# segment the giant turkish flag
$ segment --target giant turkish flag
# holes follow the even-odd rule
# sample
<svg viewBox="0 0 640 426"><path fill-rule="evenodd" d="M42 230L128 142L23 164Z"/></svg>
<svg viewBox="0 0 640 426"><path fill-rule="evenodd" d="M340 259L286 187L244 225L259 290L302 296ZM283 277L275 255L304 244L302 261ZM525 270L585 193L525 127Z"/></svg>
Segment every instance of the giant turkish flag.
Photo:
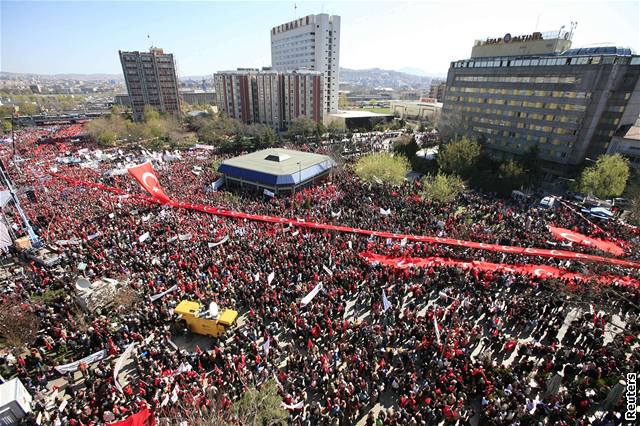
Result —
<svg viewBox="0 0 640 426"><path fill-rule="evenodd" d="M149 161L142 164L129 168L128 171L151 195L163 203L167 203L171 201L169 197L165 194L159 184L158 178Z"/></svg>
<svg viewBox="0 0 640 426"><path fill-rule="evenodd" d="M614 243L590 237L568 229L552 226L548 226L549 230L557 239L566 240L585 246L594 247L598 249L612 254L616 256L623 256L625 253L623 249Z"/></svg>

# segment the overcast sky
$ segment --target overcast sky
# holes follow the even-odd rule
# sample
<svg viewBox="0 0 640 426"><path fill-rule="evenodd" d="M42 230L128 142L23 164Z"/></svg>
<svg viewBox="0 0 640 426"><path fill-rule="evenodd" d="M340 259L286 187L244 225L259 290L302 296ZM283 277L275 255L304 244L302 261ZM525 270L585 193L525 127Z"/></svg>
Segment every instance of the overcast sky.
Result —
<svg viewBox="0 0 640 426"><path fill-rule="evenodd" d="M367 1L319 2L304 1L262 2L175 2L153 1L129 2L55 2L13 2L1 0L1 70L10 72L55 73L121 73L117 50L146 50L151 43L175 54L179 75L207 75L223 69L266 66L270 64L270 28L304 15L324 12L342 16L340 66L349 68L420 69L431 74L445 74L451 61L469 57L474 39L501 36L508 32L513 35L555 30L574 21L578 22L573 45L614 44L640 50L640 1L555 1L551 2L519 1L449 1L397 2Z"/></svg>

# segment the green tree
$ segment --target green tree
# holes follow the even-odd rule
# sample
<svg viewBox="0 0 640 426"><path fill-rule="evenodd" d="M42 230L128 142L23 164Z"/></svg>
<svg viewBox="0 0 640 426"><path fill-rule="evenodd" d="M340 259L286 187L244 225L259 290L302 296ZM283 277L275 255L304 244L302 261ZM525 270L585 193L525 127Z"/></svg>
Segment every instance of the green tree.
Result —
<svg viewBox="0 0 640 426"><path fill-rule="evenodd" d="M160 115L158 111L152 106L148 105L144 107L143 116L143 121L147 123L160 119Z"/></svg>
<svg viewBox="0 0 640 426"><path fill-rule="evenodd" d="M481 146L476 142L467 138L452 141L440 146L437 159L438 165L441 170L447 173L452 173L464 177L468 177L473 171L480 157L481 151Z"/></svg>
<svg viewBox="0 0 640 426"><path fill-rule="evenodd" d="M397 138L393 141L393 150L397 153L406 157L410 161L412 161L416 155L416 154L419 149L414 136L404 135Z"/></svg>
<svg viewBox="0 0 640 426"><path fill-rule="evenodd" d="M633 198L631 202L630 213L630 221L636 225L640 225L640 195L638 195Z"/></svg>
<svg viewBox="0 0 640 426"><path fill-rule="evenodd" d="M324 135L327 131L327 129L322 122L318 122L316 125L316 137L319 139L321 139L322 135Z"/></svg>
<svg viewBox="0 0 640 426"><path fill-rule="evenodd" d="M379 182L388 183L394 185L399 185L403 182L406 175L409 170L410 165L408 160L404 156L398 155L394 156L388 153L374 153L362 157L354 164L354 172L362 179L369 182Z"/></svg>
<svg viewBox="0 0 640 426"><path fill-rule="evenodd" d="M509 187L508 189L509 193L513 189L525 186L527 182L527 174L524 168L519 162L512 160L507 160L509 161L502 162L499 167L498 172L500 180L504 183L504 185Z"/></svg>
<svg viewBox="0 0 640 426"><path fill-rule="evenodd" d="M625 189L630 173L629 165L627 160L619 154L605 155L598 158L595 165L588 167L582 172L579 183L579 187L580 191L588 194L593 194L600 198L620 196Z"/></svg>
<svg viewBox="0 0 640 426"><path fill-rule="evenodd" d="M339 109L348 109L349 105L349 103L347 97L345 93L339 93L338 105Z"/></svg>
<svg viewBox="0 0 640 426"><path fill-rule="evenodd" d="M273 147L277 145L277 135L273 129L269 127L265 126L265 128L260 137L261 147L264 148L268 148Z"/></svg>
<svg viewBox="0 0 640 426"><path fill-rule="evenodd" d="M274 381L269 380L258 388L252 388L247 390L237 402L233 404L232 409L236 418L241 424L252 425L285 425L289 414L281 407L282 399L278 394L276 385Z"/></svg>
<svg viewBox="0 0 640 426"><path fill-rule="evenodd" d="M10 119L8 119L2 121L2 129L4 133L10 133L13 127L12 123Z"/></svg>
<svg viewBox="0 0 640 426"><path fill-rule="evenodd" d="M292 120L288 128L287 136L292 139L299 137L306 139L314 134L317 130L317 126L315 121L307 117L299 117L293 120Z"/></svg>
<svg viewBox="0 0 640 426"><path fill-rule="evenodd" d="M22 115L33 115L37 113L38 112L38 108L34 103L28 102L24 102L19 105L19 114Z"/></svg>
<svg viewBox="0 0 640 426"><path fill-rule="evenodd" d="M327 131L332 135L341 134L343 134L346 130L343 124L338 124L338 122L334 120L329 123L327 127Z"/></svg>
<svg viewBox="0 0 640 426"><path fill-rule="evenodd" d="M428 175L423 178L422 183L422 194L425 199L430 199L445 203L452 202L464 189L464 184L462 180L459 176L453 174L449 175L442 173L438 173L436 176Z"/></svg>

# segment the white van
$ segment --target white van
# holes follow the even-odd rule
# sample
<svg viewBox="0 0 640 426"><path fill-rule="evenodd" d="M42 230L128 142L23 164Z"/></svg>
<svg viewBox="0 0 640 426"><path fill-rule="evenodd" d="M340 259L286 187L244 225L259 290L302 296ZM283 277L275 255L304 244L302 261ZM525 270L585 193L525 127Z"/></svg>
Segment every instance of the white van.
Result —
<svg viewBox="0 0 640 426"><path fill-rule="evenodd" d="M555 197L549 196L545 196L547 197L542 198L538 206L538 208L547 209L552 209L554 206L556 201Z"/></svg>

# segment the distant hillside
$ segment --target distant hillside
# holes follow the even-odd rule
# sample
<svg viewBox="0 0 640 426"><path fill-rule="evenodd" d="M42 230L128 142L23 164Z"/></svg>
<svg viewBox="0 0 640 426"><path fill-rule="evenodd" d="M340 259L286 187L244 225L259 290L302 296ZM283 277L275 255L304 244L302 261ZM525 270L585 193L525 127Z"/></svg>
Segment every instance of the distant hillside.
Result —
<svg viewBox="0 0 640 426"><path fill-rule="evenodd" d="M376 68L357 70L345 68L340 68L340 84L345 85L350 85L370 87L387 87L396 89L405 87L418 88L429 87L431 82L432 78L428 76L422 76L391 70L385 70Z"/></svg>
<svg viewBox="0 0 640 426"><path fill-rule="evenodd" d="M123 81L123 77L122 74L45 74L23 73L0 72L0 78L5 79L27 79L50 80L67 80L90 81L103 81L112 80Z"/></svg>

